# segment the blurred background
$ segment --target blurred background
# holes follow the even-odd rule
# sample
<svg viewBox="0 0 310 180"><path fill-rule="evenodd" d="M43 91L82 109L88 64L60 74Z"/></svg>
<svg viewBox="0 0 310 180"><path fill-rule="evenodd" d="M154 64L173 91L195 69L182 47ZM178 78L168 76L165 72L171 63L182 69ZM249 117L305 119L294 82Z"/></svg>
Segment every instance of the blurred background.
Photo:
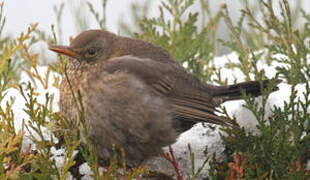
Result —
<svg viewBox="0 0 310 180"><path fill-rule="evenodd" d="M45 1L39 0L10 0L5 2L4 13L7 18L7 20L4 32L14 37L18 36L23 31L32 23L39 23L39 29L43 30L44 32L51 33L51 24L57 24L57 12L62 11L61 22L61 41L67 43L70 36L74 36L84 30L98 27L93 16L89 10L88 1L92 4L94 9L98 12L102 11L102 0L43 0ZM158 5L162 2L158 0L109 0L106 5L106 26L109 31L123 34L119 24L125 23L130 25L134 29L135 24L132 11L134 10L136 14L144 15L151 17L159 15ZM226 3L232 20L237 21L240 14L240 9L246 1L244 0L208 0L210 10L214 14L218 11L220 6ZM302 7L306 12L310 12L310 1L306 0L289 0L293 8L298 8ZM223 23L221 23L218 29L218 34L219 38L226 39L228 38L227 29ZM249 2L253 8L257 8L257 0L250 0L246 2ZM194 11L200 9L200 2L196 0L196 4L192 7ZM277 0L273 2L276 4L281 0ZM138 7L133 10L132 6Z"/></svg>
<svg viewBox="0 0 310 180"><path fill-rule="evenodd" d="M52 27L53 25L57 38L58 44L68 44L70 38L74 37L81 32L88 29L104 28L117 34L134 37L133 32L139 32L139 23L143 17L160 17L159 5L163 2L167 3L169 0L95 0L26 0L10 0L4 2L4 14L6 18L6 23L1 35L14 38L18 37L20 33L25 31L31 24L38 23L38 29L41 34L41 42L34 44L31 48L31 52L39 53L41 64L48 62L55 62L55 53L46 51L47 47L48 37L52 37ZM222 7L226 5L230 18L235 25L240 18L241 14L240 9L247 4L254 11L260 12L259 9L258 1L252 0L247 1L243 0L236 0L232 1L226 0L198 0L180 17L185 20L190 12L207 12L203 9L207 4L208 14L204 16L199 15L196 23L198 28L206 25L211 17L215 17ZM215 26L214 40L220 39L226 42L230 37L229 29L222 17ZM301 8L303 8L306 12L310 12L310 1L304 0L289 0L292 9L293 17L295 12ZM222 55L231 52L232 50L220 44L222 43L215 42L217 44L214 55ZM280 13L280 8L278 5L282 0L273 1L277 13ZM164 15L166 19L172 19L171 15L165 11ZM99 24L96 18L104 21ZM299 21L293 21L297 26ZM260 17L259 13L256 16ZM295 17L298 16L296 12ZM251 36L249 39L253 39Z"/></svg>

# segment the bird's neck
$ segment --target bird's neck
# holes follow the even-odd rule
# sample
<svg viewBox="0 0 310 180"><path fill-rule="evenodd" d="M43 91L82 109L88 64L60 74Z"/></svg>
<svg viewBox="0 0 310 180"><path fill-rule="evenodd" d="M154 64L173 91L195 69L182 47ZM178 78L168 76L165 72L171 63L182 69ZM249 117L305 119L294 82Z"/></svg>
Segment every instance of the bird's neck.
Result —
<svg viewBox="0 0 310 180"><path fill-rule="evenodd" d="M66 72L65 71L66 78L74 84L79 84L79 80L83 78L87 72L92 72L96 69L97 65L98 64L93 63L89 63L82 61L80 62L76 60L72 60L74 61L69 61L67 65Z"/></svg>
<svg viewBox="0 0 310 180"><path fill-rule="evenodd" d="M170 56L169 52L162 48L149 42L125 37L122 37L116 40L113 50L113 51L110 57L110 58L123 56L128 55L130 55L141 58L149 58L157 61L166 62L174 62L174 60L172 56Z"/></svg>

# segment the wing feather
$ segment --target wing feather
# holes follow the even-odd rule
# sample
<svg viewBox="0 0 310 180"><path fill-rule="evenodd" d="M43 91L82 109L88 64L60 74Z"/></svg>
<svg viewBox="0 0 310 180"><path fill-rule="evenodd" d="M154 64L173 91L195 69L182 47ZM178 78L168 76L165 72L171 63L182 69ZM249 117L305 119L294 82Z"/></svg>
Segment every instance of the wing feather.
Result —
<svg viewBox="0 0 310 180"><path fill-rule="evenodd" d="M171 105L174 115L179 119L193 122L193 124L199 122L205 122L209 123L225 125L230 125L229 121L223 117L218 116L213 112L219 112L216 108L215 104L212 100L212 96L206 92L201 91L200 89L195 87L191 87L187 82L188 78L183 78L177 75L175 66L170 64L160 62L149 59L144 59L131 56L124 56L116 58L108 60L104 68L111 73L118 71L126 71L135 75L151 87L153 91L162 96L166 98ZM181 87L186 89L178 89ZM185 72L181 72L181 74Z"/></svg>

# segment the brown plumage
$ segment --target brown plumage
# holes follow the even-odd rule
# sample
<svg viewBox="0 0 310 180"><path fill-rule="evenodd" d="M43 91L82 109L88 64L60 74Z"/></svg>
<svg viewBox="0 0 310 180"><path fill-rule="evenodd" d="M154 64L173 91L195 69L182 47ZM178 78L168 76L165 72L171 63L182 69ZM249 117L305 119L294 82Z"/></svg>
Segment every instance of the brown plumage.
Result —
<svg viewBox="0 0 310 180"><path fill-rule="evenodd" d="M103 30L90 30L82 33L73 40L70 46L51 46L50 50L70 56L68 64L68 77L70 84L64 79L61 86L61 95L60 102L61 112L70 118L76 117L77 113L70 85L74 91L79 90L82 96L82 102L85 109L86 124L93 142L100 157L107 160L111 157L112 144L125 149L128 164L134 166L151 156L159 154L162 147L173 143L181 133L189 129L197 122L203 122L222 125L232 125L230 121L215 114L218 105L228 100L240 99L242 91L253 96L259 96L261 89L268 86L269 80L264 81L262 85L258 82L254 81L241 83L228 86L218 86L207 84L199 80L189 73L169 55L167 51L151 43L119 36Z"/></svg>

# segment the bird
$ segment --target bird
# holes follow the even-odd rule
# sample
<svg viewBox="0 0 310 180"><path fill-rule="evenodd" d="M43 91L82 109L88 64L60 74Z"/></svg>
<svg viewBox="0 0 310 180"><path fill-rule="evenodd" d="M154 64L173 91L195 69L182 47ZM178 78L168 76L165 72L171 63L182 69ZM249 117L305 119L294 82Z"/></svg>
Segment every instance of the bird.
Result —
<svg viewBox="0 0 310 180"><path fill-rule="evenodd" d="M76 104L76 98L73 92L79 91L85 116L85 121L90 141L95 145L96 152L103 160L108 161L113 153L113 147L123 148L126 154L126 164L132 167L140 165L148 159L161 153L163 147L173 144L181 134L200 122L232 127L237 127L236 123L216 113L219 105L227 101L241 99L244 93L255 97L261 95L261 90L268 87L274 80L254 81L249 81L231 85L220 86L209 84L200 80L189 72L171 56L167 50L150 42L117 35L108 31L95 29L84 31L71 41L70 46L56 45L50 45L49 50L68 56L66 75L60 86L60 111L64 116L75 119L80 111ZM271 91L279 90L276 86ZM280 82L276 80L275 84Z"/></svg>

